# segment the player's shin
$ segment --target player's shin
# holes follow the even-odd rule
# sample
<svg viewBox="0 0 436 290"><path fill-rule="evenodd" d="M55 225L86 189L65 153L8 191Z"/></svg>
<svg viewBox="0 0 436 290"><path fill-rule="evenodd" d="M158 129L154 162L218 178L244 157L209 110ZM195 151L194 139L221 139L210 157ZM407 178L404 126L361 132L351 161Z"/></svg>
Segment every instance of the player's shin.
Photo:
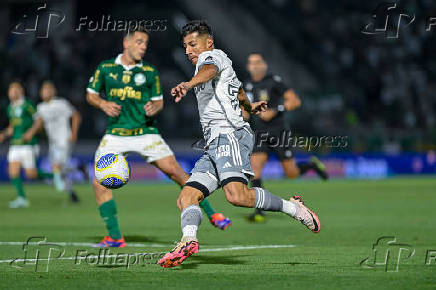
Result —
<svg viewBox="0 0 436 290"><path fill-rule="evenodd" d="M22 181L20 177L15 177L17 178L11 178L11 182L16 189L17 194L19 197L26 198L26 196L23 188Z"/></svg>
<svg viewBox="0 0 436 290"><path fill-rule="evenodd" d="M255 187L255 203L254 207L260 209L267 211L279 211L287 214L293 217L296 213L296 206L292 203L279 197L272 194L264 189L259 187Z"/></svg>
<svg viewBox="0 0 436 290"><path fill-rule="evenodd" d="M197 205L190 205L183 210L181 214L181 225L183 236L182 238L182 242L186 241L197 240L196 233L197 235L197 231L202 219L202 213L200 207Z"/></svg>
<svg viewBox="0 0 436 290"><path fill-rule="evenodd" d="M122 236L119 227L117 215L117 210L115 201L112 199L110 200L105 202L100 205L99 208L100 214L105 223L107 229L110 237L117 240L122 238Z"/></svg>

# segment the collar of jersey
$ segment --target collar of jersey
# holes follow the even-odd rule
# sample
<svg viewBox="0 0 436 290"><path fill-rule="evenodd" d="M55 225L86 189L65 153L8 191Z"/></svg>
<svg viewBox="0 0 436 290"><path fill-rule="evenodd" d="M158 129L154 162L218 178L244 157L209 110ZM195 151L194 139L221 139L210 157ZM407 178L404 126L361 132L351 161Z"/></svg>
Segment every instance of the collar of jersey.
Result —
<svg viewBox="0 0 436 290"><path fill-rule="evenodd" d="M19 106L23 105L25 98L23 95L22 97L20 97L18 101L16 103L12 103L13 106Z"/></svg>
<svg viewBox="0 0 436 290"><path fill-rule="evenodd" d="M119 54L115 60L115 63L119 65L123 66L124 69L129 70L134 68L135 67L142 67L143 65L142 61L136 64L131 66L127 66L123 64L122 65L121 58L122 54Z"/></svg>

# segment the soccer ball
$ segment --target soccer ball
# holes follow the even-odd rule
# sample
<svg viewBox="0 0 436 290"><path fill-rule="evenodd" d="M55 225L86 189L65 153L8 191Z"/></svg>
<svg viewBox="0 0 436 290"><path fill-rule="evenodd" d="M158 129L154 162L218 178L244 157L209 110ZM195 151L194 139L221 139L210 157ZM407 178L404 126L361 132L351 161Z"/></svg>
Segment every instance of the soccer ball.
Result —
<svg viewBox="0 0 436 290"><path fill-rule="evenodd" d="M116 189L121 187L125 185L128 181L130 177L130 168L128 163L124 156L120 154L109 153L99 158L95 165L95 178L99 183L107 188L112 189Z"/></svg>

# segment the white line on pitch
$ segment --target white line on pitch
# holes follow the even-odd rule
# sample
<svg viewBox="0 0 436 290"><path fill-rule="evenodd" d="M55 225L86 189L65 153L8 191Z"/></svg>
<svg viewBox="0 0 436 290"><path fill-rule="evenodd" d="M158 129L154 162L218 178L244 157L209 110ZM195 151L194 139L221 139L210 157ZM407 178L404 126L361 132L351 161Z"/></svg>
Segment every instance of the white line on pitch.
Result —
<svg viewBox="0 0 436 290"><path fill-rule="evenodd" d="M200 249L199 252L221 252L225 251L248 250L260 249L275 248L292 248L297 246L291 244L289 245L264 245L242 246L238 246L223 248ZM79 257L67 257L53 258L53 260L80 260L88 258L98 258L98 256L93 255L95 256ZM0 263L9 263L13 261L18 262L33 262L37 260L35 259L10 259L8 260L0 260ZM147 253L127 253L123 255L132 255L145 254ZM40 258L42 259L37 259L42 261L45 260L49 260L46 258Z"/></svg>

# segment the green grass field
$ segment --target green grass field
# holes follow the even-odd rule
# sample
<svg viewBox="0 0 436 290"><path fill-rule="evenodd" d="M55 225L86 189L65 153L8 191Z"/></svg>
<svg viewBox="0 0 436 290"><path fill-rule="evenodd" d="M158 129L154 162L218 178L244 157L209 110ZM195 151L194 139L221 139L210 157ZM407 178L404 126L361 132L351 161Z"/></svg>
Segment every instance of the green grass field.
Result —
<svg viewBox="0 0 436 290"><path fill-rule="evenodd" d="M258 289L436 289L436 258L430 266L425 264L427 250L436 250L436 180L432 178L394 178L389 180L371 181L357 181L335 180L326 183L315 181L272 181L265 183L268 190L287 198L290 192L301 193L306 203L318 212L322 225L321 233L315 235L297 222L282 214L270 213L266 222L262 224L250 224L244 218L251 210L232 206L226 202L221 191L216 192L210 199L214 207L232 218L234 224L225 231L220 231L211 226L205 217L199 231L200 251L179 267L165 270L154 264L131 265L128 269L121 265L94 265L81 261L80 266L72 260L78 250L86 250L97 255L98 249L80 245L66 245L63 260L51 260L47 272L35 272L35 265L25 265L21 268L12 267L7 260L24 257L22 246L18 244L9 245L4 242L23 242L33 236L46 236L48 242L89 243L99 241L106 233L96 207L91 186L87 185L76 186L82 201L80 206L68 205L66 196L57 193L48 185L26 185L31 207L27 209L8 209L7 202L15 197L13 188L5 184L0 184L0 289L19 289L100 288L111 289L123 287L134 289L170 288L233 289ZM118 206L121 229L127 241L138 246L121 249L110 249L111 253L155 253L169 250L175 241L180 238L180 216L175 204L179 188L172 184L132 184L115 191ZM381 236L395 236L398 243L408 244L415 249L414 255L407 260L407 251L401 255L398 272L386 272L384 266L369 268L359 266L362 259L374 257L372 246ZM261 246L286 245L280 248L261 248Z"/></svg>

